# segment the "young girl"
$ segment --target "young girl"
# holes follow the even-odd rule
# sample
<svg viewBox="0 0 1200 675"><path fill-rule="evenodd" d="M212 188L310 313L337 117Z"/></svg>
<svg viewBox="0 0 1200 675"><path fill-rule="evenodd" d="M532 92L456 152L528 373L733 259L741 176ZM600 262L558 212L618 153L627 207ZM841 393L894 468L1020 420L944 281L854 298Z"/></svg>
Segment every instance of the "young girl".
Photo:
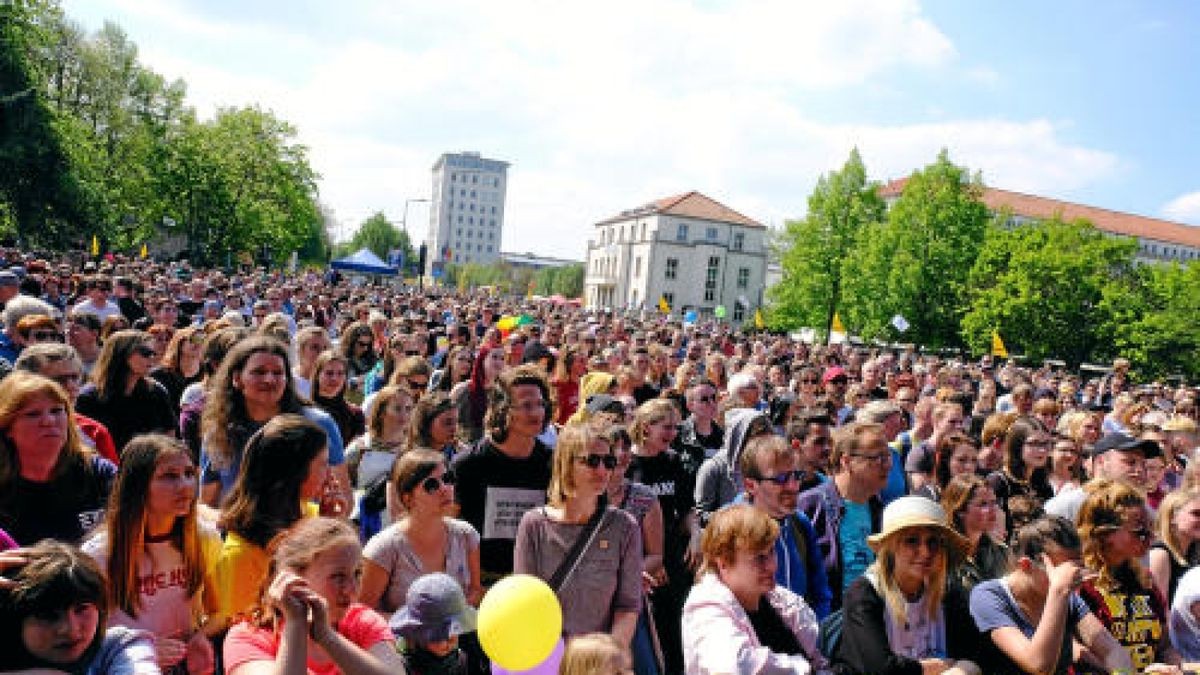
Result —
<svg viewBox="0 0 1200 675"><path fill-rule="evenodd" d="M160 672L155 662L153 639L150 634L120 626L105 629L108 609L103 576L93 560L69 545L49 539L27 549L0 553L0 572L6 581L0 588L0 669L37 673L118 673L134 675L155 675ZM211 673L197 666L195 673Z"/></svg>
<svg viewBox="0 0 1200 675"><path fill-rule="evenodd" d="M269 559L266 547L275 536L305 516L316 516L319 508L312 502L323 495L328 471L328 453L325 433L317 425L298 415L279 415L252 436L246 445L238 478L225 504L221 525L228 532L215 567L218 595L218 611L212 620L216 624L214 631L224 628L231 619L252 609L262 583L267 579Z"/></svg>
<svg viewBox="0 0 1200 675"><path fill-rule="evenodd" d="M1132 668L1128 655L1074 592L1089 574L1079 561L1079 538L1070 522L1060 517L1047 517L1024 526L1015 533L1012 570L999 579L987 580L975 587L970 598L972 616L987 640L980 656L980 666L985 672L1006 675L1030 672L1059 674L1069 672L1072 664L1072 641L1076 640L1101 661L1105 671Z"/></svg>
<svg viewBox="0 0 1200 675"><path fill-rule="evenodd" d="M91 555L107 574L109 606L113 609L108 623L153 632L159 665L165 669L187 663L189 673L213 667L213 649L201 626L204 617L216 609L215 590L209 576L221 547L219 536L213 528L196 523L196 470L183 443L162 435L138 435L125 446L122 463L112 492L103 529L84 545L84 551Z"/></svg>
<svg viewBox="0 0 1200 675"><path fill-rule="evenodd" d="M317 357L312 371L312 400L315 405L330 415L336 423L344 443L350 443L365 431L365 419L362 409L346 401L348 363L345 357L331 351L326 351Z"/></svg>
<svg viewBox="0 0 1200 675"><path fill-rule="evenodd" d="M388 675L405 671L387 623L367 606L356 602L361 574L361 552L356 532L343 521L325 518L305 519L271 543L273 553L267 577L270 581L250 619L232 627L224 644L224 663L228 675L327 673L352 673L356 675Z"/></svg>
<svg viewBox="0 0 1200 675"><path fill-rule="evenodd" d="M942 437L935 449L934 470L934 480L921 487L915 494L939 501L945 488L953 478L962 475L976 475L979 445L970 437L962 433L952 433Z"/></svg>

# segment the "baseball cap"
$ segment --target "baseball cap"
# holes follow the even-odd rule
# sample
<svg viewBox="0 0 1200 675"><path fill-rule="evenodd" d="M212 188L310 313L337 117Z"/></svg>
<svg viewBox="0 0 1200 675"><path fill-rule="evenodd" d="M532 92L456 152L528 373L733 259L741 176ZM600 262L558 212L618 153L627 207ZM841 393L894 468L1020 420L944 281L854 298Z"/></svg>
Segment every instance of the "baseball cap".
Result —
<svg viewBox="0 0 1200 675"><path fill-rule="evenodd" d="M1146 458L1162 456L1162 450L1159 444L1152 440L1140 439L1123 432L1114 432L1105 435L1092 445L1091 452L1091 457L1097 457L1109 451L1134 452L1139 452Z"/></svg>

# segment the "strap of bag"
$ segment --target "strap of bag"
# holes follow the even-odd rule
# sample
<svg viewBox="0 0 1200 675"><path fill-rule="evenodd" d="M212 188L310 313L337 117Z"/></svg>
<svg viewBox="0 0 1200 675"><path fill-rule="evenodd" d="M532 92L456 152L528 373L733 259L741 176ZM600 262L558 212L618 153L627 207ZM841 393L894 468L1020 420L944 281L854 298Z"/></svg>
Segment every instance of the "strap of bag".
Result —
<svg viewBox="0 0 1200 675"><path fill-rule="evenodd" d="M576 540L559 565L547 583L556 593L576 567L584 552L591 544L607 511L607 495L602 494L598 499L597 508L588 522L584 530Z"/></svg>

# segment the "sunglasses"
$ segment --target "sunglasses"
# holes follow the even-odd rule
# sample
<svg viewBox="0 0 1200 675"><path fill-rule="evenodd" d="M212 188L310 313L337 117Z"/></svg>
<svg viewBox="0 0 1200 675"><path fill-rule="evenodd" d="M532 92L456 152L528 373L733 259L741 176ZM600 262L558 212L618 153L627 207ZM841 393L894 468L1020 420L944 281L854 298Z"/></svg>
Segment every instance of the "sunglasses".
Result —
<svg viewBox="0 0 1200 675"><path fill-rule="evenodd" d="M606 455L594 454L577 456L576 459L585 464L590 468L594 469L599 468L602 464L605 469L611 470L615 468L617 464L617 458L611 454Z"/></svg>
<svg viewBox="0 0 1200 675"><path fill-rule="evenodd" d="M408 382L411 387L422 389L426 388L428 385L428 380L423 380L409 379Z"/></svg>
<svg viewBox="0 0 1200 675"><path fill-rule="evenodd" d="M421 486L428 494L433 494L439 490L443 485L452 486L456 483L453 476L449 474L445 474L440 478L432 476L428 477L422 481Z"/></svg>
<svg viewBox="0 0 1200 675"><path fill-rule="evenodd" d="M145 345L141 345L135 349L135 353L141 356L148 358L152 357L156 354L154 348Z"/></svg>
<svg viewBox="0 0 1200 675"><path fill-rule="evenodd" d="M771 482L781 487L787 485L790 481L802 482L807 475L805 471L797 469L789 471L782 472L773 476L760 476L755 479L762 481Z"/></svg>
<svg viewBox="0 0 1200 675"><path fill-rule="evenodd" d="M51 330L44 330L42 331L35 331L31 332L30 337L35 341L42 341L65 342L65 336L61 333Z"/></svg>
<svg viewBox="0 0 1200 675"><path fill-rule="evenodd" d="M943 549L944 543L941 537L936 535L929 535L909 534L900 539L901 545L909 549L915 550L923 544L931 552L935 553Z"/></svg>

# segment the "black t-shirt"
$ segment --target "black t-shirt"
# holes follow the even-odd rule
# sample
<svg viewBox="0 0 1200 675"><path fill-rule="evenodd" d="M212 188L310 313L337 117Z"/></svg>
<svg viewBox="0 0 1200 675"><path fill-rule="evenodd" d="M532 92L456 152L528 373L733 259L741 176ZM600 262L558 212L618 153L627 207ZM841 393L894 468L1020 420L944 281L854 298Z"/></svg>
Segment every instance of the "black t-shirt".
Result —
<svg viewBox="0 0 1200 675"><path fill-rule="evenodd" d="M486 437L469 452L459 456L453 461L452 470L456 479L456 500L461 508L460 517L471 524L480 533L480 561L485 583L512 572L516 532L522 517L528 509L544 505L551 474L552 451L538 440L528 458L514 459L504 454Z"/></svg>
<svg viewBox="0 0 1200 675"><path fill-rule="evenodd" d="M76 545L101 521L117 471L116 465L97 455L93 455L69 468L62 476L47 482L30 482L17 475L6 488L0 489L0 527L22 546L30 546L45 538L50 538Z"/></svg>
<svg viewBox="0 0 1200 675"><path fill-rule="evenodd" d="M76 403L76 409L81 413L98 421L106 426L112 436L118 453L122 452L126 443L137 434L155 432L177 435L178 425L178 414L175 410L178 402L173 405L166 388L157 381L148 380L138 384L130 395L113 396L107 399L101 399L95 386L89 383L81 392Z"/></svg>
<svg viewBox="0 0 1200 675"><path fill-rule="evenodd" d="M802 649L797 638L766 599L762 597L756 610L746 612L760 644L777 654L798 655L802 653Z"/></svg>
<svg viewBox="0 0 1200 675"><path fill-rule="evenodd" d="M682 569L684 551L688 542L682 524L694 505L694 478L685 469L680 455L672 451L665 451L652 457L634 455L626 475L629 479L647 485L656 495L663 513L665 562L670 570Z"/></svg>

